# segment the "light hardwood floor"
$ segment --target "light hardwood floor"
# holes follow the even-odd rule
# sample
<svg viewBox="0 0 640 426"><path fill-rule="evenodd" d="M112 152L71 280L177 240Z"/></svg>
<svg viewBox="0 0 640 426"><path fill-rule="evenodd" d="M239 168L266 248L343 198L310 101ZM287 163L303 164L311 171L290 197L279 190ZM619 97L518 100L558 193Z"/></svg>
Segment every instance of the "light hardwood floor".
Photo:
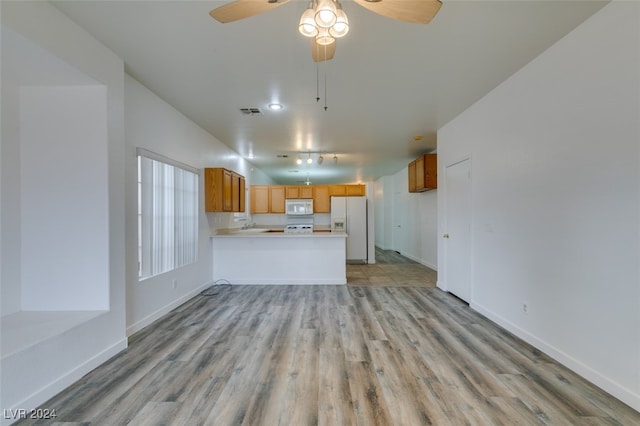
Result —
<svg viewBox="0 0 640 426"><path fill-rule="evenodd" d="M400 286L394 285L304 286L222 286L214 297L196 297L131 338L129 348L42 406L56 411L59 424L124 425L429 425L640 425L640 414L628 407L487 320L454 297L429 286Z"/></svg>

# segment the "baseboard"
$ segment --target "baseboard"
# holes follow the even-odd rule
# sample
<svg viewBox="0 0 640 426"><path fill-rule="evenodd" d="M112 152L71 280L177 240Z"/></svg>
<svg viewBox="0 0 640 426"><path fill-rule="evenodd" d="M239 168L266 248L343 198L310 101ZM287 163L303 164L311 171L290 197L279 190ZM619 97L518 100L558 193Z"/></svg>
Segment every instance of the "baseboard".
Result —
<svg viewBox="0 0 640 426"><path fill-rule="evenodd" d="M343 285L347 283L347 279L337 278L335 279L324 279L320 280L316 279L303 280L297 279L286 280L281 279L273 280L266 280L262 279L256 280L232 280L234 285Z"/></svg>
<svg viewBox="0 0 640 426"><path fill-rule="evenodd" d="M406 253L399 253L403 256L423 265L435 271L437 271L437 265L434 265L421 259Z"/></svg>
<svg viewBox="0 0 640 426"><path fill-rule="evenodd" d="M437 272L437 265L432 264L428 262L422 261L420 261L418 262L425 266Z"/></svg>
<svg viewBox="0 0 640 426"><path fill-rule="evenodd" d="M470 307L492 321L543 352L555 360L597 386L634 409L640 412L640 396L629 389L617 383L559 349L521 328L479 304L471 302Z"/></svg>
<svg viewBox="0 0 640 426"><path fill-rule="evenodd" d="M146 327L170 312L187 301L194 297L205 289L214 284L212 282L208 282L176 299L137 322L128 326L127 327L126 332L128 337L132 335Z"/></svg>
<svg viewBox="0 0 640 426"><path fill-rule="evenodd" d="M91 371L98 367L123 350L127 348L127 339L122 339L66 373L18 403L13 407L4 409L8 412L12 409L14 413L20 410L30 410L35 409L40 405L70 386ZM12 419L8 419L3 416L1 424L8 425L17 422L18 418Z"/></svg>

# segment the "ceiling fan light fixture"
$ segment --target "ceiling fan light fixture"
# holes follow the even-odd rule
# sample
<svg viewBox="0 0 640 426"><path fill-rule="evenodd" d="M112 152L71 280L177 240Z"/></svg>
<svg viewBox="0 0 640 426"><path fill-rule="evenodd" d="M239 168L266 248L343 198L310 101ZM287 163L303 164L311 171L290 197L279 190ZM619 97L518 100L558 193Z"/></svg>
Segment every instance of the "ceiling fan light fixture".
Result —
<svg viewBox="0 0 640 426"><path fill-rule="evenodd" d="M337 19L335 23L329 30L329 32L333 37L338 38L345 36L349 31L349 22L346 14L341 8L337 10Z"/></svg>
<svg viewBox="0 0 640 426"><path fill-rule="evenodd" d="M315 37L318 33L318 29L315 22L314 17L315 13L314 9L310 7L302 14L299 25L299 31L303 36L310 37Z"/></svg>
<svg viewBox="0 0 640 426"><path fill-rule="evenodd" d="M321 28L328 28L332 27L335 23L337 19L337 9L335 4L333 0L319 0L316 9L314 18L317 26Z"/></svg>
<svg viewBox="0 0 640 426"><path fill-rule="evenodd" d="M300 155L299 155L297 159L296 160L296 164L301 165L302 163L302 159Z"/></svg>
<svg viewBox="0 0 640 426"><path fill-rule="evenodd" d="M335 38L332 36L327 28L320 28L319 34L316 37L316 42L318 45L325 46L330 45L335 42Z"/></svg>
<svg viewBox="0 0 640 426"><path fill-rule="evenodd" d="M307 160L307 164L312 164L313 162L312 158L311 157L310 153L309 152Z"/></svg>

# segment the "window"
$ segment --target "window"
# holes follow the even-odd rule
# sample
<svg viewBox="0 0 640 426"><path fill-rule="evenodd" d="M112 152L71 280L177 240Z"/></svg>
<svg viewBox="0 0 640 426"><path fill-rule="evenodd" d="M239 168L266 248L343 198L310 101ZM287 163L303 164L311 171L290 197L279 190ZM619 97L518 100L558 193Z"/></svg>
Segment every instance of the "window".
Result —
<svg viewBox="0 0 640 426"><path fill-rule="evenodd" d="M198 170L142 149L138 149L138 278L147 278L196 262L198 257Z"/></svg>

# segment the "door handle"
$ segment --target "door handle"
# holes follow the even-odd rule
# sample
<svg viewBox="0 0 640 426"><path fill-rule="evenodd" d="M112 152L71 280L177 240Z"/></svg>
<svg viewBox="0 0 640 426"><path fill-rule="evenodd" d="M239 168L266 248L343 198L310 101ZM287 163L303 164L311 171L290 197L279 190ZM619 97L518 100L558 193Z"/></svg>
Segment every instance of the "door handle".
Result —
<svg viewBox="0 0 640 426"><path fill-rule="evenodd" d="M441 236L444 238L449 239L449 237L450 237L448 233L446 233Z"/></svg>

